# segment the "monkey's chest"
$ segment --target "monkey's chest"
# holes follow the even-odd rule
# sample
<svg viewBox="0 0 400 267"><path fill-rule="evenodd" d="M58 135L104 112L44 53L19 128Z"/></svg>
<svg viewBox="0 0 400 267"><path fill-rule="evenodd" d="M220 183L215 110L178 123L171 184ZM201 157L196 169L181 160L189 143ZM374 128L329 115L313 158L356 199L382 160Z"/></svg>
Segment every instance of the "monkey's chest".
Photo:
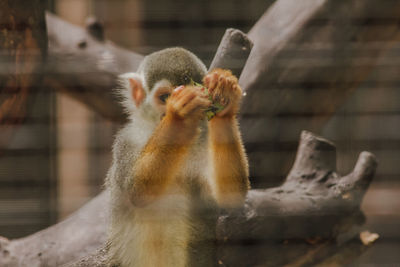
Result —
<svg viewBox="0 0 400 267"><path fill-rule="evenodd" d="M216 228L217 214L211 206L205 207L203 206L207 203L203 203L201 207L193 209L191 217L193 224L189 240L188 261L189 262L188 266L214 266L216 263Z"/></svg>
<svg viewBox="0 0 400 267"><path fill-rule="evenodd" d="M176 187L153 204L141 209L135 209L133 218L130 222L132 235L127 243L132 244L127 247L122 248L125 252L123 258L129 258L129 262L134 262L136 266L214 266L216 256L215 239L215 229L217 216L216 207L211 198L206 197L200 189L201 185L192 184L188 187ZM127 231L122 231L122 233L127 233Z"/></svg>
<svg viewBox="0 0 400 267"><path fill-rule="evenodd" d="M218 214L217 206L208 189L204 185L200 179L192 179L191 183L188 184L187 193L189 197L189 201L190 209L188 215L190 219L191 229L190 227L189 244L187 253L188 255L188 266L212 266L216 265L216 225Z"/></svg>

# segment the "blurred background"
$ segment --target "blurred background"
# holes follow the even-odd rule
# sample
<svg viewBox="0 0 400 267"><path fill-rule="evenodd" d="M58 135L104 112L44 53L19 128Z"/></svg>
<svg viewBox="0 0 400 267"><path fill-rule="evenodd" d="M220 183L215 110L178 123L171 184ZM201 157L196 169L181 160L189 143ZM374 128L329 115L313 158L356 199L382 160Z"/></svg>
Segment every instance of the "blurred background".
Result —
<svg viewBox="0 0 400 267"><path fill-rule="evenodd" d="M110 164L113 136L120 126L118 122L108 120L72 97L52 90L46 90L38 94L31 106L29 118L0 146L0 235L12 238L18 238L40 230L63 219L84 204L103 189L103 182ZM362 208L367 218L366 229L379 233L382 238L356 262L361 265L372 264L400 264L400 130L400 83L399 79L400 57L400 42L394 42L385 52L380 55L375 67L353 93L348 95L334 115L329 118L318 133L337 144L339 174L346 174L351 171L360 152L366 150L375 154L379 162L378 171L364 199ZM183 46L196 54L209 66L226 28L232 27L248 32L267 9L273 4L274 0L220 0L216 1L176 0L50 0L47 4L49 10L64 20L83 27L88 17L95 17L104 24L105 37L120 46L143 55L171 46ZM250 144L249 148L252 188L265 188L279 185L287 174L291 164L278 165L276 161L283 157L294 159L299 135L299 124L316 116L302 112L300 103L307 102L307 95L298 98L299 108L293 107L289 113L271 118L286 126L279 133L265 140L266 145L258 149ZM325 62L313 62L313 49L301 52L288 51L286 60L301 60L302 64L330 64ZM399 18L382 18L368 22L377 28L400 24ZM6 135L8 125L0 125L0 137ZM372 38L371 49L384 45ZM361 66L367 63L360 57L357 64ZM320 53L322 49L315 47L315 53ZM244 138L251 139L248 134Z"/></svg>

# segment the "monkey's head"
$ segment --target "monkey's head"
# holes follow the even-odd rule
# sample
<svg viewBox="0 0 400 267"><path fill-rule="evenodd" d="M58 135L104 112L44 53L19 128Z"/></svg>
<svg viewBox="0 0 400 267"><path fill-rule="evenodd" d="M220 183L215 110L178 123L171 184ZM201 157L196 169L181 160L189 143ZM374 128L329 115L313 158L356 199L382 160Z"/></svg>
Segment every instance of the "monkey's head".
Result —
<svg viewBox="0 0 400 267"><path fill-rule="evenodd" d="M191 80L201 82L203 77L206 73L206 67L200 59L192 53L185 49L176 47L155 52L145 57L138 69L136 73L127 73L120 76L124 98L123 104L126 110L132 115L138 109L150 114L145 115L160 118L165 111L166 100L172 92L177 86L190 84Z"/></svg>

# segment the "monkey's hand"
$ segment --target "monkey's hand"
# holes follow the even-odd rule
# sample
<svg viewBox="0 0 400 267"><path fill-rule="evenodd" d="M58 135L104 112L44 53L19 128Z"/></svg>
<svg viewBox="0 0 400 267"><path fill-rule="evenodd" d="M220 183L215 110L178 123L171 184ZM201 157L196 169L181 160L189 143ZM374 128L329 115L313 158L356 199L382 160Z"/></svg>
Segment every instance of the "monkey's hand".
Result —
<svg viewBox="0 0 400 267"><path fill-rule="evenodd" d="M167 101L166 107L167 111L165 115L180 119L185 121L197 123L200 119L204 117L204 111L211 105L211 101L207 99L207 96L205 96L200 87L192 86L178 86L173 92Z"/></svg>
<svg viewBox="0 0 400 267"><path fill-rule="evenodd" d="M221 104L226 107L222 111L217 113L216 116L221 117L233 117L238 112L242 95L242 91L238 83L238 79L232 74L230 70L218 69L218 68L213 70L206 75L203 80L203 84L208 88L209 93L212 97L213 101Z"/></svg>

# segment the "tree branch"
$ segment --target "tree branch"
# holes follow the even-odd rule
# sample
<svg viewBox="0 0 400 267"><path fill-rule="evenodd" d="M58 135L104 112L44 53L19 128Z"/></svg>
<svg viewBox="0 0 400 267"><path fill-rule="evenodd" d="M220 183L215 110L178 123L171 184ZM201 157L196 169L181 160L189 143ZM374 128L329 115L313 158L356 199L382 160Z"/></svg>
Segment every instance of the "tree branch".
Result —
<svg viewBox="0 0 400 267"><path fill-rule="evenodd" d="M48 27L49 45L49 56L45 83L51 88L57 89L75 98L106 118L119 122L123 122L126 118L113 90L117 85L117 75L127 72L134 72L137 68L142 60L143 56L117 46L111 42L102 39L102 26L98 22L91 20L88 21L86 29L76 26L64 21L51 13L46 13L46 19Z"/></svg>

